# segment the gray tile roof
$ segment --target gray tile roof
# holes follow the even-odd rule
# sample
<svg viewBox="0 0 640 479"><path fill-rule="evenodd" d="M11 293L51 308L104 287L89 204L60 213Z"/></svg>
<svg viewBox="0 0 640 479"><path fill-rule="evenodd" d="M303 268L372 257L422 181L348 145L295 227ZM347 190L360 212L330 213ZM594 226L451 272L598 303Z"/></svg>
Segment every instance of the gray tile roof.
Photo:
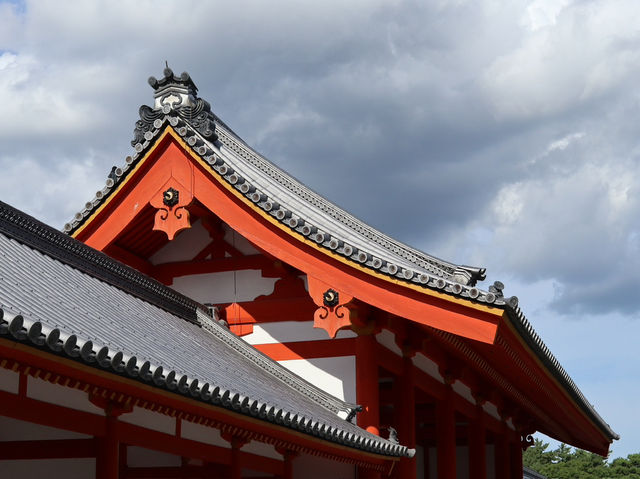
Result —
<svg viewBox="0 0 640 479"><path fill-rule="evenodd" d="M533 470L526 467L524 467L523 474L523 479L547 479L547 477Z"/></svg>
<svg viewBox="0 0 640 479"><path fill-rule="evenodd" d="M300 378L248 345L205 313L204 307L163 285L12 208L0 201L0 336L81 361L112 373L130 377L153 386L278 424L340 444L388 456L411 456L414 451L371 434L338 416L338 412L352 410L354 405L338 400Z"/></svg>
<svg viewBox="0 0 640 479"><path fill-rule="evenodd" d="M197 90L187 73L176 77L170 69L166 69L164 79L149 78L149 82L155 91L155 107L144 106L140 107L140 119L136 124L133 143L135 153L127 158L123 167L115 168L104 186L64 228L65 233L73 234L113 192L166 129L171 126L202 160L210 165L211 172L234 187L260 208L297 233L316 242L320 246L341 255L352 262L404 282L476 302L490 304L506 310L509 318L525 341L550 372L569 393L583 411L610 440L619 437L598 414L537 334L519 307L517 297L503 297L504 284L497 282L484 291L474 285L485 277L485 269L456 265L433 257L403 244L372 228L317 194L276 166L251 148L220 119L212 112L208 103L197 97Z"/></svg>
<svg viewBox="0 0 640 479"><path fill-rule="evenodd" d="M457 284L471 287L479 280L484 279L485 269L458 265L439 259L403 244L369 226L311 190L252 149L210 111L209 104L196 96L197 90L187 73L178 77L168 68L163 79L157 80L152 77L149 82L156 92L155 108L144 106L140 107L140 119L136 124L132 143L137 153L124 168L115 170L105 190L101 191L64 229L72 233L83 221L109 194L113 185L146 148L166 123L170 123L200 155L206 159L218 173L282 223L325 248L335 252L354 262L395 278L420 284L432 283L433 288L442 290Z"/></svg>

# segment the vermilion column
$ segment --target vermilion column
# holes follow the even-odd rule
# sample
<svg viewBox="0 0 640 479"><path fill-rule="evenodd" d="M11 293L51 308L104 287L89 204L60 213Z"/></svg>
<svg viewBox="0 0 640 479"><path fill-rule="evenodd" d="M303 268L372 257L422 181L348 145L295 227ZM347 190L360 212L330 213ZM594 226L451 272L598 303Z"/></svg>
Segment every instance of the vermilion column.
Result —
<svg viewBox="0 0 640 479"><path fill-rule="evenodd" d="M486 436L484 410L482 406L482 402L478 401L476 408L476 418L470 422L468 445L469 449L469 471L471 479L486 479Z"/></svg>
<svg viewBox="0 0 640 479"><path fill-rule="evenodd" d="M229 434L223 433L221 437L231 444L231 460L230 475L231 479L241 479L242 473L242 463L240 451L243 446L248 442L247 439L235 436Z"/></svg>
<svg viewBox="0 0 640 479"><path fill-rule="evenodd" d="M415 409L414 368L411 358L412 354L408 354L403 360L403 368L402 375L397 379L398 383L397 392L398 396L395 404L396 412L396 418L398 430L398 439L401 444L411 448L415 448L416 442L415 423L416 425ZM396 477L403 479L416 479L417 472L416 467L416 459L414 455L414 459L402 458L398 463Z"/></svg>
<svg viewBox="0 0 640 479"><path fill-rule="evenodd" d="M376 352L377 347L377 343L373 335L359 335L356 339L356 402L364 408L357 416L357 422L359 426L379 436L379 390L378 367Z"/></svg>
<svg viewBox="0 0 640 479"><path fill-rule="evenodd" d="M378 365L376 353L377 347L377 343L373 335L370 334L366 335L359 335L356 339L356 402L364 408L357 416L357 422L359 426L379 436L379 390ZM376 479L380 478L380 474L374 471L358 467L358 479Z"/></svg>
<svg viewBox="0 0 640 479"><path fill-rule="evenodd" d="M511 472L510 459L511 455L509 449L508 432L505 430L495 436L495 465L496 479L510 479Z"/></svg>
<svg viewBox="0 0 640 479"><path fill-rule="evenodd" d="M447 386L444 398L437 401L436 406L436 432L437 454L437 463L438 479L456 479L456 448L455 425L455 413L453 401L453 391L450 384Z"/></svg>
<svg viewBox="0 0 640 479"><path fill-rule="evenodd" d="M293 461L297 455L297 453L293 451L285 449L277 448L276 447L276 451L281 454L282 454L284 462L283 467L283 474L282 479L293 479L294 475L293 474Z"/></svg>
<svg viewBox="0 0 640 479"><path fill-rule="evenodd" d="M99 479L118 479L119 469L119 445L117 435L117 415L112 413L108 407L106 410L106 431L105 436L99 439L99 448L96 460L96 477Z"/></svg>
<svg viewBox="0 0 640 479"><path fill-rule="evenodd" d="M511 468L511 479L521 479L523 474L523 462L522 449L519 436L515 435L510 445L511 458L510 462Z"/></svg>

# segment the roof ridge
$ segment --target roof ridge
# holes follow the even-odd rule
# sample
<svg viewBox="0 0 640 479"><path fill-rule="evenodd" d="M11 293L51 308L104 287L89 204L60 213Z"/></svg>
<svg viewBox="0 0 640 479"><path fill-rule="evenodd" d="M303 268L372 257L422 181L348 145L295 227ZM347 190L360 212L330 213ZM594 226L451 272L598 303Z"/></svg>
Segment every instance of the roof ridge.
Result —
<svg viewBox="0 0 640 479"><path fill-rule="evenodd" d="M196 313L197 309L207 310L204 306L159 282L95 249L51 227L29 215L5 203L0 200L0 232L11 238L59 261L107 283L117 288L193 323L199 324Z"/></svg>

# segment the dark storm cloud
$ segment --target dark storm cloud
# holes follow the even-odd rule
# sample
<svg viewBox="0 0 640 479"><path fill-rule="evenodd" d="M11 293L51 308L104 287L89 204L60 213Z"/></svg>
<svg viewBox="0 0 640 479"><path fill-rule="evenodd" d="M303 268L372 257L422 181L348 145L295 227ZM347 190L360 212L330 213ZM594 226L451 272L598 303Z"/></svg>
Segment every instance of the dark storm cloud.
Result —
<svg viewBox="0 0 640 479"><path fill-rule="evenodd" d="M244 2L227 5L199 2L80 2L65 4L27 1L24 8L0 3L0 100L5 111L0 122L0 187L22 207L60 226L98 190L112 164L121 164L130 151L129 142L138 106L152 100L146 77L161 74L165 59L177 71L188 70L215 111L249 143L306 184L383 231L449 260L488 266L490 270L531 281L554 280L560 286L553 306L563 311L638 311L638 305L623 294L615 306L596 301L594 291L606 291L612 279L634 282L637 205L636 121L639 112L635 82L639 69L636 13L632 3L512 2L502 5L492 2L323 2L313 5L300 3ZM18 182L20 161L29 163L32 177Z"/></svg>

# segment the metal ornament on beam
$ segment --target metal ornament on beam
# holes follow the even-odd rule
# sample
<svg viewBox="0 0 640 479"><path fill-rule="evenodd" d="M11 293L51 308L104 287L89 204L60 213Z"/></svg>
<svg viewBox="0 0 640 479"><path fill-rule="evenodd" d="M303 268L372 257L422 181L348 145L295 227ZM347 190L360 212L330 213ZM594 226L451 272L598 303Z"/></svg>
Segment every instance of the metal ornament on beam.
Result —
<svg viewBox="0 0 640 479"><path fill-rule="evenodd" d="M157 210L155 215L153 230L158 230L166 233L169 241L173 240L176 234L181 231L191 227L189 211L185 208L193 201L193 196L189 188L186 187L176 180L172 178L159 190L153 195L150 204Z"/></svg>
<svg viewBox="0 0 640 479"><path fill-rule="evenodd" d="M326 330L330 338L334 339L338 331L351 326L351 314L350 310L346 305L353 300L353 296L335 289L325 282L309 276L308 281L309 293L313 301L318 307L314 313L314 328L320 328Z"/></svg>

